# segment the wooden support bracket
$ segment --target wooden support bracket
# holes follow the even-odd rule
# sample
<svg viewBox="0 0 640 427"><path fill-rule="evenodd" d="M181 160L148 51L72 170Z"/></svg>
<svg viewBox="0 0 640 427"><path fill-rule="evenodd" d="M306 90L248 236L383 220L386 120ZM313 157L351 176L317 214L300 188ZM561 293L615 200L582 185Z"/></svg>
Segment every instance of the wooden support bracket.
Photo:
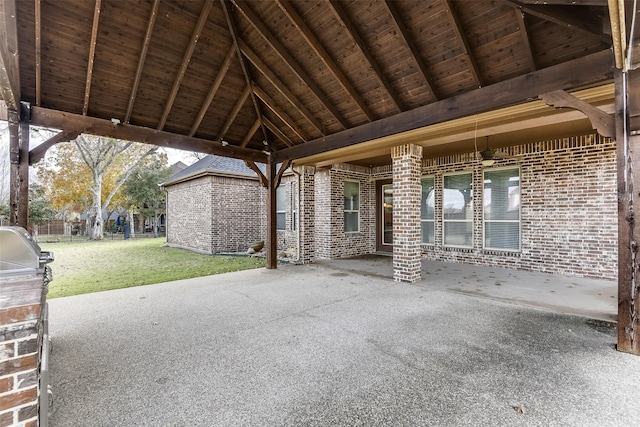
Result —
<svg viewBox="0 0 640 427"><path fill-rule="evenodd" d="M563 90L556 90L539 96L545 103L556 108L560 108L565 107L577 110L585 114L590 121L594 129L602 136L611 138L615 138L615 118L594 106L574 96Z"/></svg>

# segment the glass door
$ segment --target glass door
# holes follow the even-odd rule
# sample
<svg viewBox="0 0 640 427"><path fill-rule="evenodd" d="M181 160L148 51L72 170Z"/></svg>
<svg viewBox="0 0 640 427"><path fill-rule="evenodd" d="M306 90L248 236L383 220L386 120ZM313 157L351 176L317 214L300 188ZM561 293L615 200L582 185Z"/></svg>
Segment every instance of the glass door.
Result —
<svg viewBox="0 0 640 427"><path fill-rule="evenodd" d="M393 184L383 184L381 193L382 197L381 203L382 209L382 245L389 246L393 244Z"/></svg>

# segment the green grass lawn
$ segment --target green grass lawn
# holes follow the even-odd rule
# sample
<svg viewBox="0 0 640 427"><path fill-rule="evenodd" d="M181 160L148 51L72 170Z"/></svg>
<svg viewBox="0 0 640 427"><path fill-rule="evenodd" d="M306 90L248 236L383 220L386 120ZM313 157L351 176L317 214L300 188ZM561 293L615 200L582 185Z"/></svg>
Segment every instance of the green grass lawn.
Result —
<svg viewBox="0 0 640 427"><path fill-rule="evenodd" d="M53 271L53 281L50 283L48 297L53 298L150 284L255 268L264 267L265 259L231 256L204 255L165 246L164 238L143 238L145 239L125 240L81 241L69 243L40 243L41 249L54 251L55 261L50 265Z"/></svg>

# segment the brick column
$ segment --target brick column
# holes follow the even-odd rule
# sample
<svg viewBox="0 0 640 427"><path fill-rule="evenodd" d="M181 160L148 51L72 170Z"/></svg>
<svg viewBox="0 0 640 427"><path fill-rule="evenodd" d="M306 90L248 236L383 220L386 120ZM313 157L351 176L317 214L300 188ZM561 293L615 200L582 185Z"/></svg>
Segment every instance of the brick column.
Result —
<svg viewBox="0 0 640 427"><path fill-rule="evenodd" d="M299 228L300 238L298 251L300 255L299 260L301 263L306 264L313 262L315 258L315 168L308 166L300 168L297 172L300 174L300 193L298 213L299 217Z"/></svg>
<svg viewBox="0 0 640 427"><path fill-rule="evenodd" d="M42 325L44 297L42 277L37 275L7 278L0 281L0 287L4 298L0 299L0 426L29 427L38 425L38 398L39 366L42 335Z"/></svg>
<svg viewBox="0 0 640 427"><path fill-rule="evenodd" d="M392 147L391 153L393 170L393 275L395 282L415 283L421 279L421 234L420 230L421 176L422 147L411 144Z"/></svg>

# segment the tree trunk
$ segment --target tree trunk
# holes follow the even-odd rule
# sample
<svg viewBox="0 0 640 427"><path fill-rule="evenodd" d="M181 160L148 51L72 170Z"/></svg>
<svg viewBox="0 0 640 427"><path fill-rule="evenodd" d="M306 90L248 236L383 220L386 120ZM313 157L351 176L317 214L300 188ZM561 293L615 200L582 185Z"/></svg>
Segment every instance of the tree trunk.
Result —
<svg viewBox="0 0 640 427"><path fill-rule="evenodd" d="M134 214L132 210L129 210L128 213L128 221L130 228L130 238L135 238L135 223Z"/></svg>
<svg viewBox="0 0 640 427"><path fill-rule="evenodd" d="M87 218L87 234L89 240L101 240L104 238L103 229L103 222L101 204L102 174L94 173L93 182L93 188L91 188L92 194L92 205Z"/></svg>

